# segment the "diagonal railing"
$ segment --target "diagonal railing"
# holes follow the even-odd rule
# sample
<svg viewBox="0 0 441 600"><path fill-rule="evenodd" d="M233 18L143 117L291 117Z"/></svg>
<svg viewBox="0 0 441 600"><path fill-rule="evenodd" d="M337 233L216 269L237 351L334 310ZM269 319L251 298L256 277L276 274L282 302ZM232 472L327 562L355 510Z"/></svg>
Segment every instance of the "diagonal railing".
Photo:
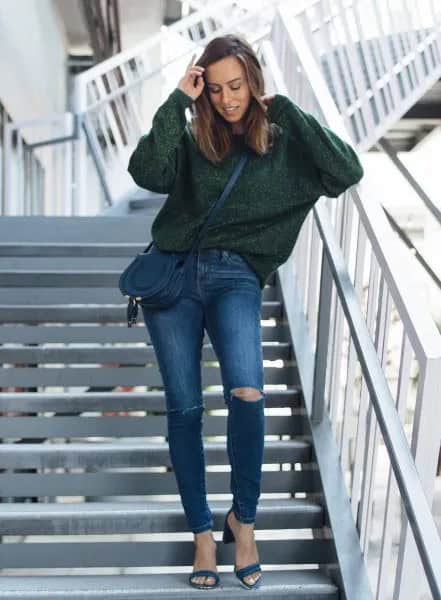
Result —
<svg viewBox="0 0 441 600"><path fill-rule="evenodd" d="M365 150L378 145L390 158L422 201L429 211L428 217L438 229L441 224L440 211L424 191L422 186L405 167L383 136L441 76L441 8L429 0L413 3L400 0L382 2L314 0L304 10L296 11L296 20L301 26L309 47L325 78L332 96L358 149ZM439 286L439 278L418 250L413 250L431 281ZM405 234L389 214L389 221L404 240Z"/></svg>
<svg viewBox="0 0 441 600"><path fill-rule="evenodd" d="M48 116L39 123L17 122L7 133L6 143L12 148L14 137L25 132L41 147L31 150L46 163L45 176L49 181L56 181L63 194L56 200L60 214L94 214L137 190L126 169L128 159L140 136L149 129L156 108L169 92L185 68L192 53L204 46L212 37L231 31L242 33L253 43L267 35L276 7L282 0L222 0L215 3L199 2L200 9L127 51L120 53L76 76L74 82L72 122L78 123L75 136L61 144L59 140L67 136L62 127L50 137L41 135L40 128L52 126L55 116ZM330 90L348 129L360 149L365 149L377 142L392 123L396 122L441 74L441 54L439 44L440 17L430 0L408 7L404 0L395 3L393 12L387 3L334 0L314 0L310 2L286 4L298 13L297 19L317 62L321 64ZM53 215L50 194L51 185L41 187L33 182L35 175L26 171L19 154L13 149L5 155L8 198L4 195L3 214L20 214L20 207L26 204ZM23 200L24 181L30 189L37 189L38 199L30 203ZM66 156L71 156L71 165L66 164ZM46 142L44 152L40 143L42 139Z"/></svg>
<svg viewBox="0 0 441 600"><path fill-rule="evenodd" d="M41 214L45 212L45 208L43 204L45 180L45 166L39 155L35 152L32 144L27 140L23 130L18 129L4 107L0 103L0 128L3 133L0 139L0 154L2 158L0 177L0 215L8 214L12 188L15 190L14 197L17 211L24 215L34 213ZM10 160L13 155L14 159Z"/></svg>
<svg viewBox="0 0 441 600"><path fill-rule="evenodd" d="M349 190L338 200L320 201L306 220L292 255L279 271L288 318L296 348L303 348L298 355L299 370L312 423L319 429L328 423L341 460L342 484L346 486L365 561L375 575L370 582L376 598L420 599L425 577L417 574L423 565L433 598L441 598L441 544L431 512L441 431L441 412L438 396L441 368L441 338L416 283L412 285L412 260L393 237L376 193L370 192L369 179L376 174L367 173L361 185ZM264 42L267 76L274 90L287 95L349 141L344 121L335 104L302 26L302 15L295 16L288 5L279 8L273 27L271 44ZM372 540L372 516L379 501L384 511L382 531ZM337 482L327 481L324 472L324 487L333 502ZM401 508L403 512L400 540L395 539L398 524L395 512ZM371 557L375 541L381 549L378 557ZM346 555L341 564L343 576L350 561ZM339 530L336 525L333 529L338 547ZM331 520L343 518L330 510ZM397 372L390 373L390 364L398 365ZM398 556L393 554L393 545L398 544ZM385 473L377 469L386 463Z"/></svg>
<svg viewBox="0 0 441 600"><path fill-rule="evenodd" d="M296 21L300 26L316 62L321 65L326 81L348 131L360 150L368 150L395 123L405 114L408 110L441 76L441 60L440 29L441 9L431 0L412 2L404 0L366 2L362 0L312 0L305 9L297 12Z"/></svg>
<svg viewBox="0 0 441 600"><path fill-rule="evenodd" d="M52 114L43 118L8 122L4 128L4 181L0 215L57 215L70 216L78 213L76 198L78 194L77 188L80 174L76 169L76 155L80 149L78 145L82 135L88 135L78 116L70 112ZM85 150L84 160L89 166L87 173L87 187L91 213L96 212L108 202L109 194L104 174L100 169L92 146Z"/></svg>

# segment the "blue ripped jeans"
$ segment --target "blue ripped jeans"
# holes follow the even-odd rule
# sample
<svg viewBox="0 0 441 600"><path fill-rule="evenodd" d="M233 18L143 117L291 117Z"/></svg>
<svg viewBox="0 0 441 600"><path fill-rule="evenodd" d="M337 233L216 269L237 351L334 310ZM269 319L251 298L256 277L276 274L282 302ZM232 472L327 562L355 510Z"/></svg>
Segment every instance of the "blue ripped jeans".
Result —
<svg viewBox="0 0 441 600"><path fill-rule="evenodd" d="M220 366L225 402L228 408L227 427L227 450L231 468L230 485L235 516L241 523L254 523L260 490L264 444L264 376L260 326L262 294L258 278L246 261L236 252L220 249L200 249L196 253L187 273L183 294L175 305L166 309L143 309L144 320L150 335L163 381L166 401L168 436L170 456L188 525L193 534L213 528L213 517L206 499L205 464L202 436L203 403L201 373L202 345L206 329ZM235 388L252 387L260 392L256 400L248 400L234 394ZM161 252L154 244L148 252ZM182 257L186 253L173 253Z"/></svg>

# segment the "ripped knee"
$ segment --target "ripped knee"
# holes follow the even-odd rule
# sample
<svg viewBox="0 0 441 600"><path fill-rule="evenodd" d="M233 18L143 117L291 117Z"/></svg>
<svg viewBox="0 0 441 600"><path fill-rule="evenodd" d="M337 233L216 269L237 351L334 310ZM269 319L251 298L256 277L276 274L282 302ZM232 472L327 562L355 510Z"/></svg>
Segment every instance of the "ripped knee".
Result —
<svg viewBox="0 0 441 600"><path fill-rule="evenodd" d="M252 387L242 387L238 388L231 389L231 395L238 396L245 400L251 401L255 401L261 399L263 395L260 390Z"/></svg>

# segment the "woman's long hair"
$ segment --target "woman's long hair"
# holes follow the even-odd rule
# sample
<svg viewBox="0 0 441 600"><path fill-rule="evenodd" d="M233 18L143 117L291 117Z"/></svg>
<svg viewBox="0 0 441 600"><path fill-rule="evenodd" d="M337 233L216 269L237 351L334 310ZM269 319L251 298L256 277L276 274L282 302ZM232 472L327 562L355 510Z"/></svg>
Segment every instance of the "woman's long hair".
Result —
<svg viewBox="0 0 441 600"><path fill-rule="evenodd" d="M264 81L262 69L258 59L252 47L245 39L237 35L230 34L213 38L205 48L203 53L195 64L206 68L211 64L232 55L242 62L250 90L250 104L243 118L244 124L244 141L246 145L260 155L266 154L273 145L276 130L266 117L264 103L259 99L264 93ZM230 151L232 146L232 132L231 125L220 116L210 101L208 88L205 81L204 90L195 101L193 108L193 118L191 124L192 131L201 152L206 158L215 163L220 163Z"/></svg>

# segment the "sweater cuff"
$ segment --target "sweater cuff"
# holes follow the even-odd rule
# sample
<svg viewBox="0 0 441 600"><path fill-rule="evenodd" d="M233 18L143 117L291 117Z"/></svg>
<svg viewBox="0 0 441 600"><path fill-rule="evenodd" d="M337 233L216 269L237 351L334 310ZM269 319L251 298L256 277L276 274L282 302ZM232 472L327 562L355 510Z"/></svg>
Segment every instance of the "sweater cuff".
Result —
<svg viewBox="0 0 441 600"><path fill-rule="evenodd" d="M194 101L192 97L191 97L180 89L181 88L176 87L171 93L169 97L176 101L183 109L188 108L194 103Z"/></svg>

